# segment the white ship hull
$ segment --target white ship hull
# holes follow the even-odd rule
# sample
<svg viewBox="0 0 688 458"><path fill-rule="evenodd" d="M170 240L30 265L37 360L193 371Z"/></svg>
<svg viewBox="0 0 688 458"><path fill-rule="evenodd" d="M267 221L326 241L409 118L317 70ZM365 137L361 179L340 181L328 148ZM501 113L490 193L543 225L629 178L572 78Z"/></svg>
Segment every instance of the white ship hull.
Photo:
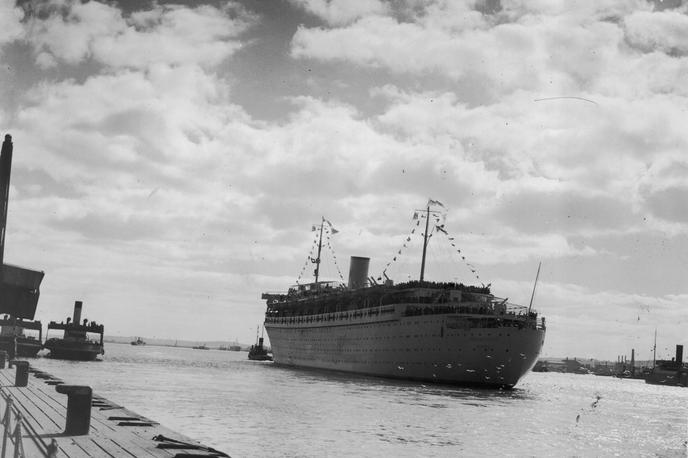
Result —
<svg viewBox="0 0 688 458"><path fill-rule="evenodd" d="M387 312L368 313L375 309L339 314L320 315L296 318L266 318L265 327L268 333L275 363L282 365L340 371L386 377L450 384L494 386L511 388L534 366L544 342L545 330L538 326L523 326L477 327L468 324L470 320L481 320L481 315L463 314L441 314L406 316L402 313L404 306L387 307Z"/></svg>

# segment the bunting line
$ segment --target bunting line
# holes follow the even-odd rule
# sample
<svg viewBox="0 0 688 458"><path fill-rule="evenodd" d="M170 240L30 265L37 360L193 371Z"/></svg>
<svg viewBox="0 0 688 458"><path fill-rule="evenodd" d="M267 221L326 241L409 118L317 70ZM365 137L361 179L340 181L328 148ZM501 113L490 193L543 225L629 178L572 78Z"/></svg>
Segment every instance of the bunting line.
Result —
<svg viewBox="0 0 688 458"><path fill-rule="evenodd" d="M454 242L455 238L449 235L443 224L435 226L440 232L444 233L452 247L455 248L461 259L468 268L475 276L476 279L480 281L479 273L476 267L471 263L467 261L465 257L460 248L457 248Z"/></svg>
<svg viewBox="0 0 688 458"><path fill-rule="evenodd" d="M474 265L467 261L465 255L460 248L456 245L455 238L450 235L445 225L446 214L433 214L432 216L434 223L427 237L429 241L435 233L440 232L444 234L452 248L457 252L459 256L466 266L479 282L480 280L480 275L477 268ZM415 211L412 218L412 223L415 221L415 225L412 224L412 228L409 235L405 238L401 248L397 251L395 256L387 263L382 271L382 275L378 277L378 281L387 277L386 273L393 263L399 259L411 240L411 235L415 234L423 219L427 217L426 215ZM433 203L444 207L440 202L434 202Z"/></svg>
<svg viewBox="0 0 688 458"><path fill-rule="evenodd" d="M418 212L414 212L412 218L411 222L416 221L415 225L413 225L409 235L405 239L403 243L401 248L397 251L395 256L386 264L383 270L381 275L376 278L381 281L383 277L387 278L386 273L390 266L400 258L404 250L408 248L408 244L411 240L414 233L415 235L416 230L420 225L422 219L426 218L426 215Z"/></svg>
<svg viewBox="0 0 688 458"><path fill-rule="evenodd" d="M331 236L340 232L338 231L329 220L323 218L323 230L324 244L329 250L331 254L340 279L344 283L344 279L341 270L337 262L336 254L330 241ZM320 226L312 225L312 231L315 232L314 240L309 253L303 266L296 280L296 284L299 285L309 264L314 264L319 261L314 256L318 246L319 234L318 230Z"/></svg>

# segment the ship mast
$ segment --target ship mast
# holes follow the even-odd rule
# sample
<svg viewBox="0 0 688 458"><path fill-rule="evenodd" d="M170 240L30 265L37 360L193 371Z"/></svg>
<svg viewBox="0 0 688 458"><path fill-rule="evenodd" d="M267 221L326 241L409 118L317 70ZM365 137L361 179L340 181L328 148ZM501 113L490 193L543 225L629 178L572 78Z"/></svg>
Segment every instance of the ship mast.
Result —
<svg viewBox="0 0 688 458"><path fill-rule="evenodd" d="M314 262L315 262L316 266L314 273L316 288L318 284L319 272L319 270L321 257L322 239L323 229L325 220L323 215L320 227L319 241L317 257Z"/></svg>
<svg viewBox="0 0 688 458"><path fill-rule="evenodd" d="M657 330L655 329L654 337L653 356L653 369L655 368L656 364L656 346Z"/></svg>
<svg viewBox="0 0 688 458"><path fill-rule="evenodd" d="M538 268L534 285L528 309L528 314L530 315L531 310L535 292L539 276L541 265L541 261L538 266Z"/></svg>
<svg viewBox="0 0 688 458"><path fill-rule="evenodd" d="M424 274L426 257L426 253L428 241L429 218L430 212L430 208L429 203L426 209L426 222L424 236L423 249L421 266L420 279L421 284L424 280Z"/></svg>

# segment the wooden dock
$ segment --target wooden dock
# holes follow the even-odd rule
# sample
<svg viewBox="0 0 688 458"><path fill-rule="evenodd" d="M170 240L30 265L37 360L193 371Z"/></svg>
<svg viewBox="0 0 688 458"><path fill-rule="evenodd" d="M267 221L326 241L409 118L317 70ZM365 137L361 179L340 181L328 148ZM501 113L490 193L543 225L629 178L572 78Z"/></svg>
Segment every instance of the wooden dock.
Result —
<svg viewBox="0 0 688 458"><path fill-rule="evenodd" d="M31 367L25 362L19 361L9 368L0 368L0 413L3 417L3 432L2 457L72 457L76 458L95 457L189 458L194 457L227 457L229 456L177 433L93 393L89 387L70 385L51 375Z"/></svg>

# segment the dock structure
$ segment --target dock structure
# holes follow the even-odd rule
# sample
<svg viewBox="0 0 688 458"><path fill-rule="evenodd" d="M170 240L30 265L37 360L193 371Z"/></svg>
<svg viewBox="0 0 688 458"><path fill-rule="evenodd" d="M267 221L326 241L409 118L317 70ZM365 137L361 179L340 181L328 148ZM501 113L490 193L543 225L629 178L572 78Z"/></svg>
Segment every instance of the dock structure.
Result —
<svg viewBox="0 0 688 458"><path fill-rule="evenodd" d="M198 457L229 457L225 453L212 449L162 426L153 420L143 417L96 394L87 386L71 385L60 379L30 366L27 361L10 361L10 367L6 367L4 356L0 351L0 411L3 433L1 457L72 457L76 458L97 457L187 458Z"/></svg>

